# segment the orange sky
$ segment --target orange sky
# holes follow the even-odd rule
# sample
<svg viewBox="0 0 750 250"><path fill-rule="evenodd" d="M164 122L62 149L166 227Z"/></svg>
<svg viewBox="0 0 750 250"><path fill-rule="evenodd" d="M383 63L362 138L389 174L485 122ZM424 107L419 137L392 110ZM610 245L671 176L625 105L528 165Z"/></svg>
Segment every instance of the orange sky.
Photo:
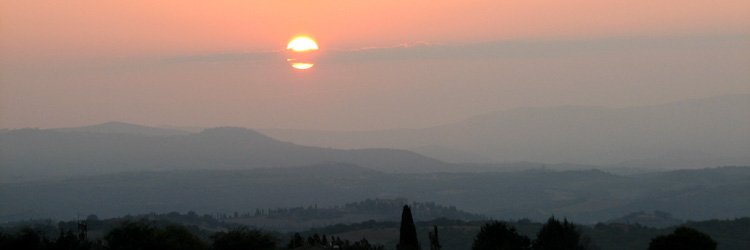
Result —
<svg viewBox="0 0 750 250"><path fill-rule="evenodd" d="M365 129L432 126L457 121L481 113L531 106L578 105L633 106L719 95L750 92L750 0L638 0L499 1L384 0L182 1L31 1L0 1L0 128L77 126L116 120L151 125L216 126L229 125L266 128ZM283 54L269 52L283 50L291 36L305 32L319 41L321 61L308 73L295 72L288 67ZM349 51L421 43L432 44L428 48L413 47Z"/></svg>
<svg viewBox="0 0 750 250"><path fill-rule="evenodd" d="M531 38L568 38L573 39L618 36L651 36L684 34L727 33L750 33L750 0L721 1L709 0L604 1L600 0L532 1L445 1L423 0L401 1L368 0L352 1L316 1L296 0L274 1L77 1L66 1L5 1L0 4L2 31L2 53L7 56L30 57L71 57L111 55L116 56L161 53L205 53L237 51L273 50L282 48L290 36L299 33L313 34L326 47L350 48L391 45L410 42L454 43Z"/></svg>

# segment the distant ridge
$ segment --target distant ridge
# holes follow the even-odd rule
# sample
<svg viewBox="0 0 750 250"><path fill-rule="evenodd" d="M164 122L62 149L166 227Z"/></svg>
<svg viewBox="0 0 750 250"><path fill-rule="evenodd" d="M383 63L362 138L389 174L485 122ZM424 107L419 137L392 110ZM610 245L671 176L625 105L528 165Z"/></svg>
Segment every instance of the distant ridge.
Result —
<svg viewBox="0 0 750 250"><path fill-rule="evenodd" d="M673 217L672 215L666 212L662 211L656 211L650 212L641 211L637 212L634 212L621 217L609 220L606 222L608 223L631 224L635 225L636 224L651 227L659 228L663 228L682 224L684 221Z"/></svg>
<svg viewBox="0 0 750 250"><path fill-rule="evenodd" d="M290 145L290 143L285 143L272 138L253 130L237 127L219 127L215 128L211 128L205 129L194 135L197 137L207 142L224 143L231 143L235 145L257 146L262 147L274 145L277 146L286 145Z"/></svg>
<svg viewBox="0 0 750 250"><path fill-rule="evenodd" d="M188 134L188 132L175 129L151 127L128 123L115 121L99 124L81 127L61 128L57 128L52 130L63 132L82 132L97 133L120 134L148 135L151 136L160 136L183 135Z"/></svg>
<svg viewBox="0 0 750 250"><path fill-rule="evenodd" d="M531 162L554 164L562 163L622 167L671 168L696 168L713 166L750 164L750 94L738 94L710 98L694 99L657 105L619 108L572 106L521 108L484 114L451 124L419 129L401 129L366 131L323 131L270 129L261 131L275 138L300 144L343 148L385 147L405 149L448 162L463 162L486 163L487 159L496 163Z"/></svg>
<svg viewBox="0 0 750 250"><path fill-rule="evenodd" d="M622 217L636 211L666 211L678 218L686 220L723 219L749 215L750 211L750 193L750 167L727 167L692 170L684 170L623 176L595 170L570 171L532 170L512 172L456 173L416 173L402 174L384 173L345 163L326 163L308 166L223 170L185 170L141 171L13 183L0 183L0 222L33 218L70 218L77 213L84 214L94 213L104 217L138 213L179 211L214 212L252 212L258 209L273 209L306 206L330 207L368 198L388 199L401 198L456 206L466 211L483 214L498 219L520 219L543 220L553 215L584 223L595 223ZM670 223L667 216L636 215L625 218L624 223ZM387 211L404 204L398 201L388 204L377 202L365 207ZM374 219L370 216L345 216L344 221L360 221ZM271 222L261 218L254 218L254 222L276 224L284 221ZM326 215L320 214L308 224L315 224ZM386 213L398 219L398 211Z"/></svg>
<svg viewBox="0 0 750 250"><path fill-rule="evenodd" d="M210 169L241 169L300 166L334 162L347 163L384 172L403 172L410 173L446 170L452 167L446 163L405 150L387 149L372 149L344 150L297 145L292 143L283 142L246 128L227 127L206 129L199 133L192 134L164 129L146 127L123 123L109 123L86 127L61 130L19 129L0 133L0 158L2 162L0 169L0 182L40 178L113 173L125 171L151 170Z"/></svg>
<svg viewBox="0 0 750 250"><path fill-rule="evenodd" d="M406 204L410 205L414 211L416 221L426 221L440 218L445 219L469 221L486 219L485 216L464 211L452 206L446 206L431 202L410 202L404 198L395 198L393 199L368 199L356 202L351 202L341 205L319 207L316 203L303 206L280 208L271 208L257 209L254 213L248 211L232 214L222 219L226 222L248 225L283 231L295 231L308 229L314 226L332 225L346 223L352 223L371 220L380 221L396 221L400 219L399 214L393 212Z"/></svg>

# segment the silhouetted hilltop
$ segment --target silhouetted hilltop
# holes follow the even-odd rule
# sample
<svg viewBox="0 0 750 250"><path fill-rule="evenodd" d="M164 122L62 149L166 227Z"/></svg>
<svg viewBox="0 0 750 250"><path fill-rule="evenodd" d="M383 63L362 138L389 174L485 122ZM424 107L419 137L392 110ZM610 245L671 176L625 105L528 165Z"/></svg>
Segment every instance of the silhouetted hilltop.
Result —
<svg viewBox="0 0 750 250"><path fill-rule="evenodd" d="M398 221L401 215L395 212L405 204L409 204L415 212L414 220L421 221L443 218L458 220L483 220L487 217L460 210L453 206L446 206L431 202L410 202L402 197L393 199L368 199L361 201L348 203L343 205L326 206L312 205L294 207L272 208L264 208L253 211L243 211L220 214L219 218L226 222L266 228L283 231L294 231L305 230L314 226L353 223L369 220L386 221Z"/></svg>
<svg viewBox="0 0 750 250"><path fill-rule="evenodd" d="M81 132L98 133L121 134L148 135L157 136L184 135L189 133L181 130L173 129L152 127L122 122L113 121L105 123L81 127L63 128L57 128L52 130L63 132Z"/></svg>
<svg viewBox="0 0 750 250"><path fill-rule="evenodd" d="M631 213L624 216L607 221L607 223L630 224L634 225L636 224L651 227L659 228L663 228L671 226L675 226L684 223L684 221L673 217L671 214L663 211L654 211L650 212L641 211L637 212Z"/></svg>
<svg viewBox="0 0 750 250"><path fill-rule="evenodd" d="M233 144L263 147L272 146L289 145L289 143L284 143L253 130L236 127L220 127L216 128L209 128L197 133L196 137L206 141L207 142L212 142L226 144Z"/></svg>
<svg viewBox="0 0 750 250"><path fill-rule="evenodd" d="M676 182L688 183L694 185L721 185L721 183L729 183L739 181L746 181L750 176L747 167L735 166L725 166L725 167L694 169L688 169L668 171L647 173L641 174L638 176L653 181Z"/></svg>
<svg viewBox="0 0 750 250"><path fill-rule="evenodd" d="M383 172L348 163L338 162L326 162L323 163L305 166L286 167L262 168L253 169L254 176L266 175L267 176L277 176L281 178L292 176L296 178L318 178L323 177L327 178L336 177L374 178L387 175Z"/></svg>
<svg viewBox="0 0 750 250"><path fill-rule="evenodd" d="M27 179L109 173L142 170L217 169L241 169L311 165L318 163L334 162L349 163L376 170L390 172L424 172L451 168L445 163L404 150L382 149L342 150L297 145L276 140L255 131L243 128L213 128L194 134L186 134L165 136L125 133L96 133L71 130L65 132L53 130L27 129L12 130L0 134L0 158L2 162L0 169L0 181L17 181Z"/></svg>
<svg viewBox="0 0 750 250"><path fill-rule="evenodd" d="M697 220L716 218L732 218L750 215L750 200L736 197L750 197L750 167L731 167L667 172L650 175L616 175L596 170L568 171L536 170L512 172L457 173L418 173L402 174L381 172L345 163L326 163L310 166L265 168L241 170L184 170L142 171L52 180L0 184L0 221L42 217L69 218L77 213L95 213L106 217L137 213L180 211L196 211L204 213L225 212L251 212L260 209L288 208L316 204L320 207L330 207L367 198L391 199L401 197L413 200L430 201L501 219L529 218L536 220L543 220L553 215L584 223L594 223L621 217L636 211L665 211L680 219ZM692 182L691 177L702 173L708 176L731 176L731 178L707 178L700 182Z"/></svg>
<svg viewBox="0 0 750 250"><path fill-rule="evenodd" d="M370 131L316 131L271 129L262 131L272 137L301 144L342 148L382 147L405 149L448 162L486 162L488 158L495 162L535 162L552 164L561 163L638 167L695 168L713 166L750 164L750 117L750 93L638 107L614 108L574 106L522 108L479 115L456 123L421 129L401 129ZM445 151L451 149L457 152L448 155Z"/></svg>

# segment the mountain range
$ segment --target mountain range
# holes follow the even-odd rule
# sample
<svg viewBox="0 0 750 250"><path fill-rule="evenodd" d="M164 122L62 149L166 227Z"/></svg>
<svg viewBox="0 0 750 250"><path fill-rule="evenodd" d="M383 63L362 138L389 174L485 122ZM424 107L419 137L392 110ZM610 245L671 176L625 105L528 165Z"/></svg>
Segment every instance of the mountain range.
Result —
<svg viewBox="0 0 750 250"><path fill-rule="evenodd" d="M288 167L330 162L345 162L372 169L389 172L427 172L451 169L452 165L405 150L389 149L365 149L345 150L298 145L291 143L279 141L249 129L229 127L206 129L198 133L182 133L167 129L152 128L118 123L109 123L103 125L72 129L24 129L12 130L0 133L0 181L17 181L27 179L113 173L127 171L151 170L224 169L249 169L265 167Z"/></svg>
<svg viewBox="0 0 750 250"><path fill-rule="evenodd" d="M746 164L750 163L750 93L710 98L686 100L658 105L620 108L611 108L576 106L522 108L485 114L454 123L429 128L370 131L323 131L268 129L259 131L272 137L301 144L340 148L358 148L381 147L405 149L448 162L498 163L519 162L531 162L551 164L565 163L604 166L619 166L656 168L696 168L712 166Z"/></svg>

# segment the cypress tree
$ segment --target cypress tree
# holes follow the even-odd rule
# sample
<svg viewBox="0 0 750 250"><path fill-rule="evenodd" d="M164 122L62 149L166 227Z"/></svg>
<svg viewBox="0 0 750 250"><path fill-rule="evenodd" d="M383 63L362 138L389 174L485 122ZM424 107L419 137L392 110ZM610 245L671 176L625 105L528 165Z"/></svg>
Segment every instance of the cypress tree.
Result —
<svg viewBox="0 0 750 250"><path fill-rule="evenodd" d="M397 246L397 250L420 250L420 249L417 237L416 229L410 209L408 205L404 205L402 214L400 230L400 235L399 242Z"/></svg>
<svg viewBox="0 0 750 250"><path fill-rule="evenodd" d="M532 248L534 250L584 250L585 248L581 241L581 237L580 233L574 225L566 220L566 219L561 222L553 217L552 216L537 234L537 238L533 241Z"/></svg>

